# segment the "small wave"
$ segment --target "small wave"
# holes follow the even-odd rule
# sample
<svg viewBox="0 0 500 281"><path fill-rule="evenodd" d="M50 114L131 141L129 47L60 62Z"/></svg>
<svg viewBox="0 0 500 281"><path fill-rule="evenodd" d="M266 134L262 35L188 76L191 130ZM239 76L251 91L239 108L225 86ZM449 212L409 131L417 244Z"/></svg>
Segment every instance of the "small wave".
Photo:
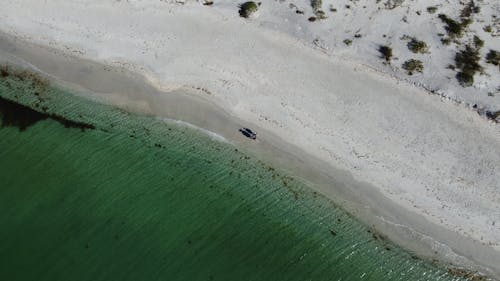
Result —
<svg viewBox="0 0 500 281"><path fill-rule="evenodd" d="M213 140L225 143L230 143L229 140L222 136L214 132L197 126L191 123L185 121L168 118L157 118L165 122L174 124L192 129L199 131L206 135L207 135Z"/></svg>

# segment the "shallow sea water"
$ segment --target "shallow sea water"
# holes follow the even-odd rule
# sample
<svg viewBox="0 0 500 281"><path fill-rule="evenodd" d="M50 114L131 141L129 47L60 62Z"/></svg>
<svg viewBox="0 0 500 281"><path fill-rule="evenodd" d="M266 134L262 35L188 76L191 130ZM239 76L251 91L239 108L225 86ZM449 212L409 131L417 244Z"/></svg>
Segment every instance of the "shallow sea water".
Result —
<svg viewBox="0 0 500 281"><path fill-rule="evenodd" d="M326 199L292 178L225 143L215 141L198 131L151 117L133 115L118 109L89 101L30 77L9 74L0 76L0 95L5 101L13 101L53 115L28 125L23 131L8 121L6 110L0 112L3 121L0 134L0 280L304 280L463 280L428 262L414 257L372 231ZM61 122L62 118L87 124L95 128L80 128Z"/></svg>

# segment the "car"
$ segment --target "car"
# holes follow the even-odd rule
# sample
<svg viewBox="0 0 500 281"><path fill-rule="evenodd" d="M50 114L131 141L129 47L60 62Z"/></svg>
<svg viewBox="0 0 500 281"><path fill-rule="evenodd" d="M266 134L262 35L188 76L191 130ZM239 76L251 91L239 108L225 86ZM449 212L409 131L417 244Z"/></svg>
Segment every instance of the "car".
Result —
<svg viewBox="0 0 500 281"><path fill-rule="evenodd" d="M239 130L242 134L248 138L253 139L251 140L255 140L257 136L257 134L250 129L248 128L240 128Z"/></svg>

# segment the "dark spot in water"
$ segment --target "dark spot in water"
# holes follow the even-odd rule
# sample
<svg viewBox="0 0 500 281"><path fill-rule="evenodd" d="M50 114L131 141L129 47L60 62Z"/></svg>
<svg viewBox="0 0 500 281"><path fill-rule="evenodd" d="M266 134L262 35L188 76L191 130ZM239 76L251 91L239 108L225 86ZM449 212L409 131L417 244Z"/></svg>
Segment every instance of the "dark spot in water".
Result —
<svg viewBox="0 0 500 281"><path fill-rule="evenodd" d="M388 251L392 250L391 249L391 248L387 246L384 248Z"/></svg>
<svg viewBox="0 0 500 281"><path fill-rule="evenodd" d="M7 77L9 76L9 72L5 69L0 69L0 76L3 77Z"/></svg>
<svg viewBox="0 0 500 281"><path fill-rule="evenodd" d="M2 123L1 124L2 127L17 127L21 131L23 131L30 126L40 121L49 118L44 114L40 113L27 107L8 100L0 97L0 111Z"/></svg>
<svg viewBox="0 0 500 281"><path fill-rule="evenodd" d="M331 235L336 236L337 235L336 231L332 229L333 230L330 230Z"/></svg>
<svg viewBox="0 0 500 281"><path fill-rule="evenodd" d="M17 127L20 131L24 131L31 126L42 120L49 119L56 121L61 124L66 128L78 128L83 131L87 129L96 129L93 125L85 123L72 121L55 114L49 114L40 112L10 100L0 97L0 103L1 127ZM42 107L43 110L46 110L46 107Z"/></svg>
<svg viewBox="0 0 500 281"><path fill-rule="evenodd" d="M191 242L193 241L189 240L186 242L190 245L193 243Z"/></svg>

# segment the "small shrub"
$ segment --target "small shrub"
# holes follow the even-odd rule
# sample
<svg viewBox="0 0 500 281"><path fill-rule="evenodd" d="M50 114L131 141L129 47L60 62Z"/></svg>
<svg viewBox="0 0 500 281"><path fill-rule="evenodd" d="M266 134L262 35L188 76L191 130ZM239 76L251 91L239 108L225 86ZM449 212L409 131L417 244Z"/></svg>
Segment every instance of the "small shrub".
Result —
<svg viewBox="0 0 500 281"><path fill-rule="evenodd" d="M443 45L450 45L451 41L451 39L449 38L442 38L441 41Z"/></svg>
<svg viewBox="0 0 500 281"><path fill-rule="evenodd" d="M492 64L496 66L499 66L500 64L500 52L494 50L490 50L486 56L486 62Z"/></svg>
<svg viewBox="0 0 500 281"><path fill-rule="evenodd" d="M350 46L352 44L352 40L348 39L346 39L342 42L348 46Z"/></svg>
<svg viewBox="0 0 500 281"><path fill-rule="evenodd" d="M258 3L251 1L249 1L244 3L239 6L239 14L241 17L248 18L254 13L257 11L261 3L256 4Z"/></svg>
<svg viewBox="0 0 500 281"><path fill-rule="evenodd" d="M486 114L486 117L492 120L495 120L500 117L500 110L499 110L495 112L491 111L486 111L485 116Z"/></svg>
<svg viewBox="0 0 500 281"><path fill-rule="evenodd" d="M322 6L322 0L311 0L311 6L313 10L314 11L321 10Z"/></svg>
<svg viewBox="0 0 500 281"><path fill-rule="evenodd" d="M473 40L474 44L477 49L481 49L484 45L484 41L478 37L479 36L474 35Z"/></svg>
<svg viewBox="0 0 500 281"><path fill-rule="evenodd" d="M486 32L491 33L492 31L492 26L491 25L487 25L483 27L483 30Z"/></svg>
<svg viewBox="0 0 500 281"><path fill-rule="evenodd" d="M402 66L402 68L406 70L408 74L409 75L413 75L413 73L418 72L422 72L424 67L422 61L413 59L412 59L405 61Z"/></svg>
<svg viewBox="0 0 500 281"><path fill-rule="evenodd" d="M456 78L462 87L469 87L473 85L474 80L472 75L468 73L463 72L459 72L456 74Z"/></svg>
<svg viewBox="0 0 500 281"><path fill-rule="evenodd" d="M392 57L392 48L391 48L387 46L380 46L378 50L381 55L381 58L385 59L389 63Z"/></svg>
<svg viewBox="0 0 500 281"><path fill-rule="evenodd" d="M479 49L474 48L469 45L466 45L465 49L460 51L461 52L456 53L455 58L455 66L461 70L456 77L460 84L465 87L472 85L473 81L473 77L475 73L479 71L479 72L483 70L479 63L480 57L479 53Z"/></svg>
<svg viewBox="0 0 500 281"><path fill-rule="evenodd" d="M428 47L426 43L423 41L417 40L416 38L412 38L408 43L407 45L409 50L413 52L414 53L425 53L428 51Z"/></svg>
<svg viewBox="0 0 500 281"><path fill-rule="evenodd" d="M461 22L458 22L450 18L449 18L444 14L439 14L439 18L446 24L445 29L450 37L454 38L458 38L462 37L464 31L467 27L472 21L470 18L463 19Z"/></svg>
<svg viewBox="0 0 500 281"><path fill-rule="evenodd" d="M317 19L326 19L327 17L325 13L322 9L322 0L311 0L311 6L315 15Z"/></svg>
<svg viewBox="0 0 500 281"><path fill-rule="evenodd" d="M461 14L461 18L470 18L473 13L477 14L478 13L480 12L480 7L475 5L474 1L471 1L465 5L464 9L462 9Z"/></svg>
<svg viewBox="0 0 500 281"><path fill-rule="evenodd" d="M317 18L317 19L322 20L322 19L326 19L327 17L324 11L320 10L319 10L315 12L315 14Z"/></svg>
<svg viewBox="0 0 500 281"><path fill-rule="evenodd" d="M437 7L435 6L431 6L427 7L427 12L431 14L433 14L437 11Z"/></svg>

